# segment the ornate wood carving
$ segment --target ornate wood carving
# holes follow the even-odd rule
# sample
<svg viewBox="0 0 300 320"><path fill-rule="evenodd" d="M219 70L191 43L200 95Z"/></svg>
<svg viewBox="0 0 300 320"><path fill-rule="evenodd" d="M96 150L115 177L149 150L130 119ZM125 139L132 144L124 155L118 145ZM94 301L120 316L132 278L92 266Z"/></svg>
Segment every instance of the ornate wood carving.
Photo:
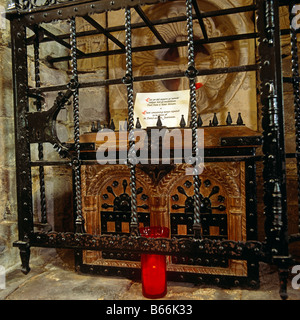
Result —
<svg viewBox="0 0 300 320"><path fill-rule="evenodd" d="M200 177L202 182L201 191L203 196L209 203L203 216L204 219L225 216L227 220L227 230L220 232L221 228L216 225L209 226L209 237L222 240L246 241L246 217L244 181L245 177L245 167L243 162L226 162L224 163L207 163L203 173ZM143 191L138 197L139 212L150 212L150 225L159 225L171 228L171 213L187 214L184 209L186 197L182 192L186 192L188 197L192 196L193 188L189 188L193 176L186 176L185 172L187 165L178 165L171 171L164 175L159 182L149 176L143 171L138 168L137 181L137 188L142 187ZM105 207L106 212L113 212L113 192L116 196L122 192L122 181L129 178L129 171L126 165L100 166L82 166L83 212L88 233L97 235L101 235L101 214L103 204L107 203L109 207ZM247 276L247 263L236 260L223 261L220 266L206 266L198 262L174 263L175 261L168 257L168 271L191 273ZM129 261L122 255L112 254L110 259L104 259L100 251L83 251L83 263L110 267L139 268L140 264L137 255L126 255L128 257L137 261ZM189 233L186 225L180 224L178 239ZM147 203L148 209L140 206ZM173 209L178 207L179 210Z"/></svg>

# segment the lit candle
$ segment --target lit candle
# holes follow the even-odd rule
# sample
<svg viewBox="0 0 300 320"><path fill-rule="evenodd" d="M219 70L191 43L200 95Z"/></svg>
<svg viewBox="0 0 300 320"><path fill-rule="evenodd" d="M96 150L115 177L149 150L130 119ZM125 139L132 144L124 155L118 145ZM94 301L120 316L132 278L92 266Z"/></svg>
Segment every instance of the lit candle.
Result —
<svg viewBox="0 0 300 320"><path fill-rule="evenodd" d="M142 254L141 257L142 288L142 292L145 297L154 299L161 298L166 295L167 291L166 266L166 255L148 254ZM168 237L169 232L169 228L159 227L148 227L144 228L140 228L141 235L149 238Z"/></svg>

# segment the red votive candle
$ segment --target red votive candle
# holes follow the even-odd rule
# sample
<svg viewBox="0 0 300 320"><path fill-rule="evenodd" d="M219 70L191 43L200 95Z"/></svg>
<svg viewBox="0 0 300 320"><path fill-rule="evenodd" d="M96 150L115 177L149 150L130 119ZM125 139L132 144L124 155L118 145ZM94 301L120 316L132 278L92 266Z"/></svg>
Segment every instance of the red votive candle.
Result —
<svg viewBox="0 0 300 320"><path fill-rule="evenodd" d="M165 296L167 292L166 267L166 255L146 254L141 254L141 263L142 285L142 291L143 295L147 298L154 299L161 298ZM169 229L165 227L145 227L145 228L139 228L141 236L149 238L164 238L168 237L169 233Z"/></svg>

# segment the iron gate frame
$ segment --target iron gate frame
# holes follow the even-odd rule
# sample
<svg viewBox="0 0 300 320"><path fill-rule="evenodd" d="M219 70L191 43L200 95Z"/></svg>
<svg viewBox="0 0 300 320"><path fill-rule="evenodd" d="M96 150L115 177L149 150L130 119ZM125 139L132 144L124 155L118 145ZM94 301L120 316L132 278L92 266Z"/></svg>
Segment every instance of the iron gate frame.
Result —
<svg viewBox="0 0 300 320"><path fill-rule="evenodd" d="M186 19L191 26L194 19L198 20L203 32L204 39L194 41L191 33L188 41L172 44L165 43L155 28L156 24L173 22L177 19L151 22L143 13L141 6L148 4L155 4L166 1L150 0L106 0L46 1L41 5L32 1L11 1L8 7L7 16L11 24L14 100L17 189L19 240L13 244L19 248L22 262L22 270L26 275L29 271L30 247L73 248L78 257L83 250L131 251L138 253L153 253L167 255L212 255L234 259L269 263L277 266L280 280L280 297L287 300L287 282L290 266L295 263L289 252L289 243L300 241L300 233L288 236L287 227L287 199L285 162L288 155L285 151L283 81L292 82L294 87L296 120L299 116L299 81L296 30L280 30L279 17L279 7L289 5L289 9L300 1L257 0L254 5L217 11L209 13L201 13L195 0L187 0L187 18L180 17L176 20ZM137 229L138 224L134 196L134 178L131 183L132 191L132 201L131 236L92 235L84 233L84 222L81 214L80 191L80 165L91 163L81 158L81 147L78 137L78 89L122 83L128 87L129 129L133 129L132 114L132 98L131 93L134 82L187 76L190 80L191 100L194 89L194 80L197 75L214 74L255 71L260 74L260 95L263 108L263 158L252 157L251 161L263 160L264 168L264 183L265 227L266 241L248 240L244 242L210 240L201 238L199 216L195 215L195 238L185 239L147 239L139 236ZM186 72L142 76L133 78L131 66L131 52L151 50L173 46L188 46L191 54L196 43L206 43L257 38L259 42L259 63L254 65L204 70L196 70L191 59ZM76 198L74 211L76 229L72 232L34 232L32 194L31 168L36 166L40 167L40 179L42 200L44 188L43 166L71 165L75 179ZM38 50L35 51L35 88L28 88L27 46L33 41L36 49L38 49L40 31L47 35L40 41L55 41L71 50L71 56L53 58L51 62L71 60L73 76L69 84L49 87L41 87L39 77ZM76 71L77 60L91 57L124 53L127 57L127 70L124 78L103 80L92 83L79 83ZM204 17L249 11L257 12L257 32L208 39L203 22ZM76 40L75 17L82 16L97 28L95 32L103 33L118 45L121 49L91 54L86 54L77 49ZM72 96L73 100L75 131L75 155L70 156L70 148L60 143L49 131L57 113ZM93 13L124 9L126 13L126 44L119 43L112 35L113 29L104 29L88 16ZM293 54L293 77L283 79L280 35L291 33ZM131 28L149 27L160 41L159 45L131 48ZM71 45L65 40L68 35L57 36L39 28L39 23L50 22L57 19L62 20L71 19ZM40 113L39 108L42 92L65 91L57 97L51 114ZM70 159L59 161L44 161L42 147L43 142L51 142L62 156ZM30 161L30 143L39 143L39 161ZM135 10L140 14L144 22L131 26L130 10ZM37 112L32 115L28 113L28 100L30 96L37 100ZM296 153L291 156L297 159L298 173L300 169L299 144ZM37 35L30 38L26 38L26 28L33 30ZM299 123L296 121L296 137L298 142L300 136ZM192 129L196 129L195 114L192 118ZM136 174L133 164L130 169L132 178ZM28 122L34 127L28 129ZM196 13L192 15L192 6Z"/></svg>

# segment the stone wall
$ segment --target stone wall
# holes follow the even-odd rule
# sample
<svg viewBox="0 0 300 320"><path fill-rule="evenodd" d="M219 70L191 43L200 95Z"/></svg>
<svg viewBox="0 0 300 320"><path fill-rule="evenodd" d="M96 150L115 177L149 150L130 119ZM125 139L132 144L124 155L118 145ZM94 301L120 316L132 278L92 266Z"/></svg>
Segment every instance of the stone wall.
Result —
<svg viewBox="0 0 300 320"><path fill-rule="evenodd" d="M12 243L17 237L17 223L16 225L17 215L15 174L14 151L14 125L13 108L12 85L11 60L10 41L10 32L9 23L1 16L0 39L0 146L1 150L0 157L0 264L7 268L15 264L18 258L18 252L12 247ZM1 0L0 4L1 12L6 6L6 1Z"/></svg>

